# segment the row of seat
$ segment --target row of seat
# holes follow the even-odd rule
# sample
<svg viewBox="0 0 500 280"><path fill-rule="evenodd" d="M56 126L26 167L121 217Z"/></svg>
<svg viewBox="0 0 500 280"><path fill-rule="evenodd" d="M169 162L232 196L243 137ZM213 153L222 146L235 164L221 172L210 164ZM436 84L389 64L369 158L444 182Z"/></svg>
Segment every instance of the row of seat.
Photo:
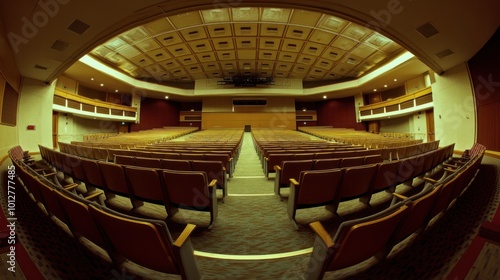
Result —
<svg viewBox="0 0 500 280"><path fill-rule="evenodd" d="M357 150L353 151L338 151L328 152L306 153L272 153L265 157L263 163L263 169L267 178L270 174L275 172L274 166L279 165L284 161L295 160L315 160L319 159L348 158L364 157L369 156L376 155L380 156L380 150Z"/></svg>
<svg viewBox="0 0 500 280"><path fill-rule="evenodd" d="M128 149L133 147L163 142L178 138L192 133L198 131L198 128L194 127L164 127L162 128L156 128L148 130L144 130L133 132L116 134L116 136L101 139L77 141L72 141L71 144L82 146L104 147L111 148L119 148Z"/></svg>
<svg viewBox="0 0 500 280"><path fill-rule="evenodd" d="M373 257L377 260L382 260L390 253L393 247L412 234L425 232L429 222L448 210L470 184L477 172L484 153L478 155L462 166L447 170L452 174L444 177L440 181L429 184L420 192L410 197L405 197L395 193L393 204L385 210L369 216L343 222L332 237L323 227L320 222L314 222L309 225L315 231L316 236L311 257L303 279L322 279L327 271L339 270L359 263Z"/></svg>
<svg viewBox="0 0 500 280"><path fill-rule="evenodd" d="M384 162L378 164L374 164L343 168L320 170L298 170L298 176L288 178L290 189L288 200L288 214L290 219L297 225L295 221L295 217L297 209L304 209L323 205L327 205L329 210L336 214L340 202L357 198L360 198L361 202L369 204L372 194L385 190L394 191L397 185L405 183L411 186L414 178L421 177L451 157L453 153L454 144L432 152L398 161ZM280 197L280 187L286 186L285 185L275 185L275 193Z"/></svg>
<svg viewBox="0 0 500 280"><path fill-rule="evenodd" d="M89 193L99 188L104 191L106 205L113 208L112 199L117 195L127 197L130 201L132 210L140 207L146 202L164 205L169 218L178 212L178 208L209 212L211 218L207 229L211 229L217 218L218 213L216 189L217 185L217 179L211 179L205 171L183 171L163 169L146 168L133 166L122 165L104 161L92 160L62 153L40 146L41 157L64 174L80 184L84 184ZM223 190L222 200L227 193Z"/></svg>
<svg viewBox="0 0 500 280"><path fill-rule="evenodd" d="M155 152L151 150L143 151L139 150L117 149L110 149L94 147L81 146L61 143L60 146L60 150L65 153L86 158L98 160L116 162L116 156L128 156L146 158L162 159L195 160L217 161L221 161L230 177L232 177L235 164L235 159L232 151L224 150L226 151L218 150L208 153L205 151L190 151L186 153L182 151L172 152Z"/></svg>
<svg viewBox="0 0 500 280"><path fill-rule="evenodd" d="M126 156L116 155L115 160L116 164L158 169L165 169L183 171L204 171L210 180L216 179L217 183L217 187L223 190L223 200L227 195L227 173L222 161L196 160L184 160L168 159L150 158Z"/></svg>
<svg viewBox="0 0 500 280"><path fill-rule="evenodd" d="M381 151L382 158L385 160L390 160L401 159L405 158L410 157L437 149L439 146L439 140L429 142L410 145L397 147L393 148L382 148Z"/></svg>
<svg viewBox="0 0 500 280"><path fill-rule="evenodd" d="M183 231L174 241L165 222L160 220L139 218L114 211L91 200L83 198L65 188L60 187L45 178L23 163L12 159L16 165L19 177L28 191L44 213L64 224L70 230L71 236L78 240L82 237L86 239L86 243L90 242L107 252L107 257L118 271L122 271L122 266L125 262L130 261L141 266L168 274L180 275L182 279L202 279L194 257L194 250L190 241L190 237L196 226L191 224L186 225Z"/></svg>
<svg viewBox="0 0 500 280"><path fill-rule="evenodd" d="M322 159L298 160L288 160L282 161L280 165L275 165L274 168L276 174L274 187L276 193L279 193L279 188L288 187L290 178L298 178L301 171L310 170L319 170L341 168L358 166L381 163L382 159L380 155L369 155L371 156L351 157L342 158Z"/></svg>

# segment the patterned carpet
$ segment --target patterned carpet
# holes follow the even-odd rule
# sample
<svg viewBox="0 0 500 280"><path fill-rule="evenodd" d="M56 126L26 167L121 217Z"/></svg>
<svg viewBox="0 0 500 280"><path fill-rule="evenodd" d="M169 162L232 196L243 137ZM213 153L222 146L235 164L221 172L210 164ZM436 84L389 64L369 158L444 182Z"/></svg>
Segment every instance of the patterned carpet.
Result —
<svg viewBox="0 0 500 280"><path fill-rule="evenodd" d="M208 231L203 228L209 221L208 213L181 210L168 224L174 238L179 235L186 222L200 224L191 239L196 252L196 260L204 279L300 279L307 266L315 234L306 226L309 222L320 220L331 235L340 223L330 212L321 207L299 210L296 219L303 226L297 231L286 215L286 197L282 202L273 193L274 180L265 178L251 140L247 133L233 178L228 182L229 195L223 203L219 202L219 217L212 230ZM374 265L372 259L354 267L325 274L326 279L444 279L463 253L470 241L476 234L481 223L491 218L500 200L500 185L498 177L500 169L500 160L485 156L479 174L468 190L447 213L438 219L420 236L411 236L396 247L385 261ZM130 266L124 271L114 270L101 252L90 252L81 239L78 243L37 208L24 191L18 188L16 214L18 221L17 236L29 253L31 258L47 279L179 279L159 273ZM373 197L374 208L367 207L356 200L340 203L339 214L347 217L363 215L386 206L392 196L382 192ZM149 205L146 212L153 213L157 211L158 217L164 217L164 207ZM290 257L273 258L273 254L293 252L303 250ZM397 192L413 191L409 187L399 186ZM2 195L2 207L6 210L6 198ZM6 170L8 162L1 169ZM1 181L5 182L4 172Z"/></svg>

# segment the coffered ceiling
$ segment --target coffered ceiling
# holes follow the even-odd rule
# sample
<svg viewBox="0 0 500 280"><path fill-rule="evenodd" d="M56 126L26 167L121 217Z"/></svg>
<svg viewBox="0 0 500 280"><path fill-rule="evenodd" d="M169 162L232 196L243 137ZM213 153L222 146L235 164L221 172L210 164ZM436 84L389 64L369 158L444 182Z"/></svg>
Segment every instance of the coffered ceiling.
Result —
<svg viewBox="0 0 500 280"><path fill-rule="evenodd" d="M303 79L305 89L330 85L326 91L315 95L320 98L326 93L330 96L351 95L372 90L376 87L387 84L398 75L398 82L429 70L440 74L470 59L488 40L500 25L500 0L444 0L440 1L426 0L413 1L375 0L368 1L316 0L200 0L82 1L34 0L16 1L0 0L0 32L3 36L0 41L0 51L11 49L13 61L0 61L4 67L17 67L22 77L50 83L64 74L90 87L129 93L137 89L137 81L148 81L192 91L194 80L205 78L219 78L237 75L249 75ZM335 86L347 80L356 81L370 75L393 58L408 50L415 57L369 82L347 89ZM124 83L112 75L106 74L79 61L87 55L135 79L132 83ZM163 90L148 89L149 96L162 97L166 94Z"/></svg>
<svg viewBox="0 0 500 280"><path fill-rule="evenodd" d="M110 39L90 52L91 56L110 66L116 67L134 78L158 82L192 82L197 79L248 76L301 79L305 81L344 81L359 77L391 59L402 52L403 48L388 38L366 27L332 15L299 9L263 7L236 7L211 9L195 11L160 18L141 25Z"/></svg>

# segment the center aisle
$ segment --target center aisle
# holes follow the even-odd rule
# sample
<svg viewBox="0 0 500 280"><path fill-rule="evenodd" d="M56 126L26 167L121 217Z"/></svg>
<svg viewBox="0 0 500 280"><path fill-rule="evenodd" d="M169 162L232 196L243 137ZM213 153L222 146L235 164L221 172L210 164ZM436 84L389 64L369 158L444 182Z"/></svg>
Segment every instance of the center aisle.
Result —
<svg viewBox="0 0 500 280"><path fill-rule="evenodd" d="M234 175L228 182L228 191L229 195L242 195L251 194L260 195L264 194L269 195L273 195L273 180L265 178L261 163L254 146L252 136L250 132L245 132L243 138L239 157L235 167Z"/></svg>

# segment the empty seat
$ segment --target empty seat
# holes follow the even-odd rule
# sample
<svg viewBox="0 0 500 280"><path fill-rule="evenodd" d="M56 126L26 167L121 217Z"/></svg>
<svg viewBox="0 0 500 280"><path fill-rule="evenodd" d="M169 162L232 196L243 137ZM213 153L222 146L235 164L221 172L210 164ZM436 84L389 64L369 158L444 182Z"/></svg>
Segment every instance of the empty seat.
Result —
<svg viewBox="0 0 500 280"><path fill-rule="evenodd" d="M408 215L402 223L396 234L393 237L393 243L396 244L403 240L407 237L416 232L420 232L426 227L430 217L430 213L435 203L442 185L431 186L408 198L404 196L394 193L395 198L404 201L409 208Z"/></svg>
<svg viewBox="0 0 500 280"><path fill-rule="evenodd" d="M383 211L364 218L346 221L341 224L333 238L329 235L319 222L310 223L310 227L317 233L308 267L302 279L309 279L313 280L322 279L326 271L332 271L352 266L370 258L374 256L378 259L384 258L390 250L391 241L391 237L406 215L409 207L400 203L394 205Z"/></svg>
<svg viewBox="0 0 500 280"><path fill-rule="evenodd" d="M114 162L117 164L125 165L136 166L136 164L135 157L126 155L115 155Z"/></svg>
<svg viewBox="0 0 500 280"><path fill-rule="evenodd" d="M209 182L215 179L217 182L217 188L222 189L223 193L222 200L223 202L227 194L227 186L226 173L226 169L221 161L202 161L192 160L191 165L192 171L202 171L206 173L208 181Z"/></svg>
<svg viewBox="0 0 500 280"><path fill-rule="evenodd" d="M190 161L186 160L168 159L161 159L162 168L165 169L173 170L186 171L190 171L192 170Z"/></svg>
<svg viewBox="0 0 500 280"><path fill-rule="evenodd" d="M282 161L281 165L277 165L274 167L276 174L274 186L274 191L276 195L280 196L281 200L280 192L280 188L290 187L289 186L290 183L289 178L298 178L301 172L307 170L312 170L314 162L313 160L291 160L289 161Z"/></svg>
<svg viewBox="0 0 500 280"><path fill-rule="evenodd" d="M114 198L116 194L127 197L131 200L132 207L139 206L140 202L135 201L134 197L131 194L130 188L122 165L117 164L109 162L98 161L98 164L101 176L104 183L102 187L104 191L106 198L105 202L108 207L113 207L109 202Z"/></svg>
<svg viewBox="0 0 500 280"><path fill-rule="evenodd" d="M333 203L336 199L343 173L343 169L331 169L327 170L319 170L301 171L297 179L290 178L290 192L288 200L288 217L297 225L295 220L296 210L299 209L315 207L328 204Z"/></svg>
<svg viewBox="0 0 500 280"><path fill-rule="evenodd" d="M155 169L131 166L124 166L124 169L127 180L129 182L130 190L131 194L134 199L132 202L136 208L141 204L136 202L139 201L148 202L157 204L164 205L167 212L169 216L174 215L170 211L170 209L165 198L164 188L163 188L160 177L158 173Z"/></svg>
<svg viewBox="0 0 500 280"><path fill-rule="evenodd" d="M89 211L89 206L90 202L77 196L62 190L54 190L54 193L59 203L63 209L68 221L67 225L75 237L83 237L89 240L101 248L105 248L105 241L94 218L92 216Z"/></svg>
<svg viewBox="0 0 500 280"><path fill-rule="evenodd" d="M159 158L153 158L139 157L135 157L135 162L136 166L143 167L160 169L163 167Z"/></svg>
<svg viewBox="0 0 500 280"><path fill-rule="evenodd" d="M363 165L365 156L360 156L358 157L350 157L342 158L340 164L341 167L350 167Z"/></svg>
<svg viewBox="0 0 500 280"><path fill-rule="evenodd" d="M330 158L332 159L319 159L315 160L313 167L314 170L319 170L330 169L339 168L340 166L341 159L336 159Z"/></svg>
<svg viewBox="0 0 500 280"><path fill-rule="evenodd" d="M166 191L166 195L169 214L175 214L178 210L175 208L182 208L191 210L204 211L210 212L210 222L208 228L209 230L216 221L218 213L218 207L215 187L217 182L214 178L209 184L206 173L201 171L184 171L164 170L161 172L163 177Z"/></svg>
<svg viewBox="0 0 500 280"><path fill-rule="evenodd" d="M179 275L184 279L201 279L193 254L194 251L189 238L196 226L188 224L177 240L173 240L165 223L161 221L148 219L141 219L122 214L108 209L101 209L91 204L90 211L95 218L109 240L110 246L106 247L110 255L113 256L114 261L122 262L127 259L135 263L144 267L169 274L174 274ZM120 263L115 263L118 268Z"/></svg>
<svg viewBox="0 0 500 280"><path fill-rule="evenodd" d="M335 203L330 205L329 208L331 211L336 212L338 207L339 202L348 200L356 198L361 198L369 195L369 193L373 179L378 167L377 165L367 165L363 166L345 168L344 174L340 188L338 194L338 199ZM366 203L366 198L363 198L362 202Z"/></svg>
<svg viewBox="0 0 500 280"><path fill-rule="evenodd" d="M363 165L375 164L380 163L383 161L381 155L369 155L364 157Z"/></svg>

